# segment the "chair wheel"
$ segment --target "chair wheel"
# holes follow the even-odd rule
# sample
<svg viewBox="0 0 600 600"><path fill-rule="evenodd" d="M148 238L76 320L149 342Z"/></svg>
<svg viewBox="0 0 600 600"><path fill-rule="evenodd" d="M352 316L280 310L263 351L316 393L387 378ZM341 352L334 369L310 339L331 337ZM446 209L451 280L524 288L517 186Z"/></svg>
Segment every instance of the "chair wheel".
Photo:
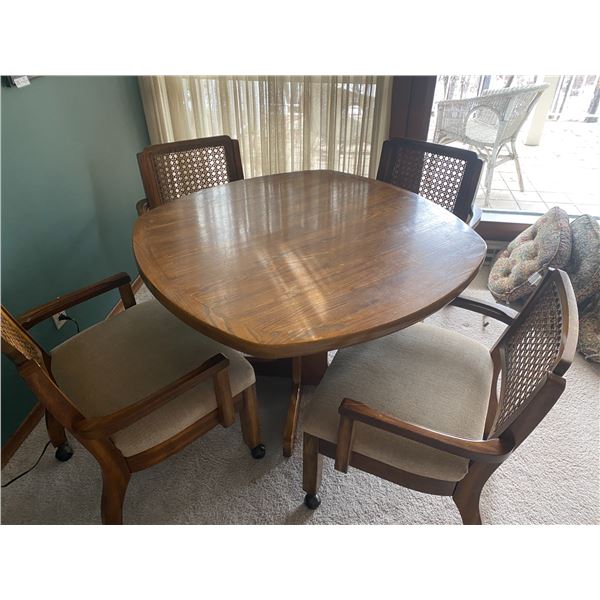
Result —
<svg viewBox="0 0 600 600"><path fill-rule="evenodd" d="M55 455L56 459L62 462L68 461L73 455L73 450L69 443L70 442L66 442L60 446L56 450Z"/></svg>
<svg viewBox="0 0 600 600"><path fill-rule="evenodd" d="M304 499L304 503L309 509L314 510L319 507L321 503L321 499L320 498L317 494L306 494Z"/></svg>
<svg viewBox="0 0 600 600"><path fill-rule="evenodd" d="M251 454L254 459L261 459L265 456L266 452L266 450L264 444L260 444L251 449Z"/></svg>

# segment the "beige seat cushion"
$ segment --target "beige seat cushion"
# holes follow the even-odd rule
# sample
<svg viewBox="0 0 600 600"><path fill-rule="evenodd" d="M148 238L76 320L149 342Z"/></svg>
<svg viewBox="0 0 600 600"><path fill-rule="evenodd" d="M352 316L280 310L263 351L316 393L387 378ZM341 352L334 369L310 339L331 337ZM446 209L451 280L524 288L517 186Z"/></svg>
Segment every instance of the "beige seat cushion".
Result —
<svg viewBox="0 0 600 600"><path fill-rule="evenodd" d="M488 348L455 332L425 324L417 324L407 329L374 341L339 351L318 387L305 416L304 432L328 441L336 443L339 419L338 408L345 397L366 403L372 407L406 421L434 430L468 439L482 439L492 379L493 367ZM469 461L361 423L356 423L353 451L414 474L445 481L459 481L467 472Z"/></svg>
<svg viewBox="0 0 600 600"><path fill-rule="evenodd" d="M229 372L232 394L236 395L255 382L254 370L241 354L202 335L182 322L153 298L87 329L52 350L52 373L61 388L84 416L91 417L106 415L133 403L169 384L216 354L221 353L230 359ZM210 412L217 408L212 381L207 381L186 392L137 422L113 435L114 444L127 456L141 452L168 439Z"/></svg>

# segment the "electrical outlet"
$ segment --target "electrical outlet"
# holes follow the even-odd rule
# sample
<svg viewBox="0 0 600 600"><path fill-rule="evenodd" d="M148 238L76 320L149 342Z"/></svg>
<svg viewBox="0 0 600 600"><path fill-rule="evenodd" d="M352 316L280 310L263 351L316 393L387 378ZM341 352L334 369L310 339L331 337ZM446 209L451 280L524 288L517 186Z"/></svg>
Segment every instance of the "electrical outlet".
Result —
<svg viewBox="0 0 600 600"><path fill-rule="evenodd" d="M58 330L59 330L63 327L66 322L65 320L59 320L59 316L62 315L67 316L67 315L66 311L60 311L62 312L56 314L52 316L53 321L57 329Z"/></svg>

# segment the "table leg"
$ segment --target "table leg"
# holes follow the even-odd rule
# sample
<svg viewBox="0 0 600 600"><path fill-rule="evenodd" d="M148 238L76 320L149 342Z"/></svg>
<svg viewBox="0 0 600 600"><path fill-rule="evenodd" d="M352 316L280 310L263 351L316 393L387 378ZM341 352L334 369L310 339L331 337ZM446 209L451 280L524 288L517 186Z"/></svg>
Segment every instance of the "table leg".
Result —
<svg viewBox="0 0 600 600"><path fill-rule="evenodd" d="M309 385L318 385L327 370L328 366L327 352L322 352L317 354L307 355L302 357L302 383Z"/></svg>
<svg viewBox="0 0 600 600"><path fill-rule="evenodd" d="M302 384L318 385L327 369L327 352L300 357L280 359L262 359L248 356L246 357L251 363L257 375L266 376L278 376L289 377L291 370L292 389L288 408L288 412L283 434L283 454L287 457L292 456L295 438L302 391Z"/></svg>
<svg viewBox="0 0 600 600"><path fill-rule="evenodd" d="M288 457L292 456L297 426L301 396L302 374L302 360L299 356L292 359L292 389L289 404L287 417L283 435L283 456Z"/></svg>

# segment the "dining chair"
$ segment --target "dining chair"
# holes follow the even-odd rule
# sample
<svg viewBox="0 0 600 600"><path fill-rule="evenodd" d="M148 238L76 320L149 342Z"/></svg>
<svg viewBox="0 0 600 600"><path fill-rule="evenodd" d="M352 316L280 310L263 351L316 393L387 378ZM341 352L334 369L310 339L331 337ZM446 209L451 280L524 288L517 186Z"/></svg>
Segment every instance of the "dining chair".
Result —
<svg viewBox="0 0 600 600"><path fill-rule="evenodd" d="M138 162L146 197L138 202L136 206L138 214L197 191L244 178L238 141L225 135L152 145L137 154Z"/></svg>
<svg viewBox="0 0 600 600"><path fill-rule="evenodd" d="M2 350L15 364L20 375L44 407L48 434L59 460L66 461L74 454L65 433L65 429L91 453L100 465L103 483L101 502L102 523L122 524L125 493L131 474L163 461L218 425L228 427L234 423L236 406L239 411L244 442L250 447L253 458L262 458L266 451L260 439L254 371L241 354L202 335L179 320L154 299L136 305L128 274L120 273L95 284L63 296L15 318L2 306L1 332ZM73 336L49 352L44 351L29 334L28 329L58 313L115 288L119 289L125 310Z"/></svg>
<svg viewBox="0 0 600 600"><path fill-rule="evenodd" d="M414 192L448 210L474 228L478 224L481 217L481 211L473 206L475 196L483 163L475 152L443 145L405 138L391 138L383 143L382 151L377 174L377 179Z"/></svg>
<svg viewBox="0 0 600 600"><path fill-rule="evenodd" d="M508 325L491 350L464 335L439 327L422 323L377 340L338 351L306 411L303 444L303 486L306 506L314 510L321 502L318 493L321 479L322 455L335 459L335 469L345 474L350 466L411 489L430 494L452 496L464 524L481 524L479 502L482 489L491 475L531 433L554 405L566 387L564 376L573 359L578 335L577 308L571 282L562 270L550 270L519 314L508 308L459 296L450 304L487 315Z"/></svg>

